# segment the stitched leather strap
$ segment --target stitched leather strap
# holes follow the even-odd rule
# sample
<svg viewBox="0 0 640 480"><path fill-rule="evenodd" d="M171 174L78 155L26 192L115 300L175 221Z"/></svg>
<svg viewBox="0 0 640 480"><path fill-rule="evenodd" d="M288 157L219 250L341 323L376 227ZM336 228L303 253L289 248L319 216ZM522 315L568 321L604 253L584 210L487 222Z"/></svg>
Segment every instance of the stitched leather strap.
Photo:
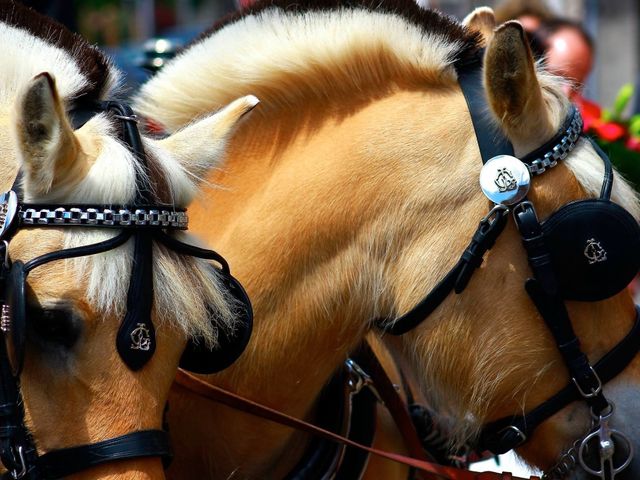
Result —
<svg viewBox="0 0 640 480"><path fill-rule="evenodd" d="M295 429L349 446L364 450L370 453L414 468L431 476L426 478L442 480L539 480L539 477L532 477L525 479L513 476L509 473L502 473L486 472L480 473L439 465L405 456L368 447L326 430L245 398L214 385L209 384L197 377L183 370L178 370L175 381L179 385L201 396L240 411Z"/></svg>
<svg viewBox="0 0 640 480"><path fill-rule="evenodd" d="M38 457L38 478L45 480L62 478L104 463L134 458L151 457L171 457L171 452L168 433L161 430L148 430L134 432L97 443L56 450Z"/></svg>

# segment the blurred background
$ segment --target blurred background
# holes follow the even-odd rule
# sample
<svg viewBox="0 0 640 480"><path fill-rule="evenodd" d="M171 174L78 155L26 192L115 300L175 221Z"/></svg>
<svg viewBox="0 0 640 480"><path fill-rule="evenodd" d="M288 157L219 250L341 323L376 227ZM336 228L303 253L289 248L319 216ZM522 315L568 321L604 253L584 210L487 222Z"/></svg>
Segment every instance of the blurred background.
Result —
<svg viewBox="0 0 640 480"><path fill-rule="evenodd" d="M132 64L141 61L137 57L145 40L157 36L169 38L179 44L189 40L225 15L246 4L252 0L24 0L23 2L57 19L94 42L108 48L127 71ZM554 15L579 22L594 40L594 54L593 70L584 83L583 95L603 105L611 105L622 84L637 82L640 71L640 0L547 0L546 5ZM439 9L461 19L475 7L485 5L497 7L506 2L498 0L418 0L421 5ZM532 2L520 1L507 1L506 3L519 4L525 9L529 3L540 4L537 0Z"/></svg>

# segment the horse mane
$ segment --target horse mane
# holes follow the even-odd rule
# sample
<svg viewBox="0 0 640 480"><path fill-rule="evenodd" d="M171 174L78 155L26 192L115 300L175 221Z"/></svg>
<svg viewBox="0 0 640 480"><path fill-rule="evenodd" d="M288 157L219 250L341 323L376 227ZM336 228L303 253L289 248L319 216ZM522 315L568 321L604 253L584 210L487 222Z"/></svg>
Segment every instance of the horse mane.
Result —
<svg viewBox="0 0 640 480"><path fill-rule="evenodd" d="M0 75L3 83L1 105L11 104L13 98L8 95L16 93L29 79L42 72L48 71L54 75L62 98L67 102L92 101L102 99L109 95L119 82L121 74L112 65L110 60L96 47L90 44L80 35L72 32L54 20L11 0L0 0L0 39L4 50L2 71Z"/></svg>
<svg viewBox="0 0 640 480"><path fill-rule="evenodd" d="M224 19L200 36L142 88L136 102L141 112L159 122L170 131L179 128L196 117L217 109L241 95L254 94L261 100L261 114L315 100L325 102L353 95L366 95L380 91L381 85L397 83L413 85L454 83L456 76L451 66L457 61L464 61L477 54L480 47L479 36L439 12L422 9L411 0L301 0L266 0Z"/></svg>

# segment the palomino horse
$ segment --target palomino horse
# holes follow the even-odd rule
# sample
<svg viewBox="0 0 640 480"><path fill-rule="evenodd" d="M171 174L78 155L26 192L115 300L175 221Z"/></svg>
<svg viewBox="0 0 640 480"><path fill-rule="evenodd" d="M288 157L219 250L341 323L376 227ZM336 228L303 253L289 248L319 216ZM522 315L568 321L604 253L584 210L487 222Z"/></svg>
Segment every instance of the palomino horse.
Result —
<svg viewBox="0 0 640 480"><path fill-rule="evenodd" d="M602 159L588 141L579 138L582 123L559 89L559 80L536 70L520 24L508 23L494 30L492 12L483 9L468 18L469 29L406 1L345 2L304 0L289 3L273 0L250 8L208 31L144 86L136 99L137 110L172 132L240 95L255 93L263 103L233 137L224 168L207 178L222 189L209 188L190 208L195 231L230 259L254 303L256 322L253 339L243 357L227 371L203 379L300 418L317 419L322 405L317 399L334 374L367 336L385 347L420 385L420 392L438 412L453 419L452 443L486 444L487 429L503 424L491 448L498 451L514 447L526 461L545 470L574 456L592 427L600 427L601 441L615 444L614 468L620 467L640 445L638 398L640 379L634 304L624 285L607 295L591 294L588 302L577 301L552 283L569 276L565 289L590 287L576 265L549 274L548 249L570 241L570 234L549 243L531 235L540 229L532 205L542 220L573 200L598 196L606 177L602 203L617 211L618 207L606 202L610 179ZM300 433L216 404L177 384L170 398L169 425L176 448L170 478L288 478L311 440ZM437 287L468 245L478 223L492 207L477 184L486 147L494 149L504 133L520 158L542 146L550 161L524 169L536 173L526 200L514 208L513 219L502 206L492 212L505 220L506 228L459 296ZM609 422L610 404L593 406L602 393L585 357L595 363L630 334L633 345L615 373L603 375L604 393L616 408ZM623 179L615 177L612 198L638 218L638 200ZM588 237L576 252L598 265L615 251ZM406 469L371 463L366 478L406 478ZM593 471L610 452L587 446L578 456ZM536 408L559 391L569 399L543 417ZM507 192L516 188L510 164L493 181ZM640 477L638 456L615 478L628 479ZM587 377L594 383L583 390L595 419L577 389ZM579 464L569 478L590 478ZM459 85L470 82L472 89L467 103ZM626 212L634 239L637 247L637 223ZM487 42L484 66L480 71L481 47ZM405 328L406 312L410 312L413 329ZM402 336L384 334L389 331L409 330ZM547 477L563 475L556 467ZM425 297L432 290L442 295Z"/></svg>
<svg viewBox="0 0 640 480"><path fill-rule="evenodd" d="M210 346L216 344L218 331L234 327L235 307L214 268L199 258L181 255L156 241L138 256L138 243L162 230L152 230L152 221L170 231L187 226L181 209L195 196L200 178L219 161L227 139L238 120L258 102L254 97L244 98L164 140L140 139L126 106L99 103L114 96L121 75L99 51L58 24L16 3L1 1L0 6L0 64L1 171L3 191L15 190L3 197L1 235L4 241L2 275L3 291L2 328L7 346L1 349L0 455L12 478L57 478L80 471L72 478L165 478L160 457L167 453L161 429L167 395L187 338L196 337ZM165 211L132 211L126 221L125 211L108 209L139 204L139 195ZM139 279L153 281L154 297L134 283ZM139 258L153 261L136 281L132 272L143 271ZM147 317L131 314L143 304L148 308ZM116 343L117 334L124 331L124 351ZM110 457L119 461L103 464L99 457ZM146 234L136 226L148 219ZM127 332L125 316L136 323ZM109 232L97 227L111 225ZM141 158L142 145L148 154ZM81 449L59 450L82 445Z"/></svg>

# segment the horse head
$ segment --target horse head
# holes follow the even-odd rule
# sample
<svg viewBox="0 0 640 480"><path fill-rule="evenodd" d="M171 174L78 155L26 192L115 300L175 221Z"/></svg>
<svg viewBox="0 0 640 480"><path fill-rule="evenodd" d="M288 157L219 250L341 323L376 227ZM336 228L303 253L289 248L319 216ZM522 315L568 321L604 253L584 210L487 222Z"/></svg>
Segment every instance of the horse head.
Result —
<svg viewBox="0 0 640 480"><path fill-rule="evenodd" d="M51 20L13 2L1 2L0 7L0 36L3 46L0 103L3 190L12 192L3 196L3 330L6 346L2 348L3 412L2 461L13 474L27 478L58 478L76 473L75 478L164 478L160 457L169 454L161 432L166 399L187 339L195 338L212 349L218 343L218 333L235 328L235 306L217 267L157 240L161 234L177 242L188 241L184 209L197 192L201 178L220 161L227 140L239 120L258 103L254 96L243 98L162 140L138 136L135 116L121 104L105 101L115 94L120 75L101 52ZM135 229L135 224L160 226L155 231ZM131 205L138 205L141 211L121 210ZM113 461L105 464L98 459L107 456ZM148 207L139 204L143 197Z"/></svg>
<svg viewBox="0 0 640 480"><path fill-rule="evenodd" d="M394 352L434 408L452 420L451 443L516 448L529 463L549 470L576 443L581 443L595 426L614 428L615 462L624 462L640 444L634 398L639 390L636 309L616 270L616 290L603 295L607 283L577 275L578 265L549 264L549 250L575 239L535 235L552 227L543 221L578 199L607 196L627 210L624 222L637 244L638 198L623 178L610 176L606 161L580 133L580 118L561 91L559 80L536 68L520 24L508 23L494 30L492 13L485 9L468 18L468 29L407 2L266 2L236 16L206 34L144 86L136 101L142 112L172 131L239 94L259 94L263 107L233 137L225 170L212 177L228 189L208 192L192 208L203 213L212 200L223 207L195 227L229 257L252 298L256 313L256 339L235 367L210 380L299 416L312 417L320 389L367 335L378 337ZM221 477L237 470L248 476L280 478L299 456L300 436L211 404L202 405L197 422L190 422L191 408L200 403L180 388L173 399L174 434L183 446L175 465L204 474L196 465L211 465ZM496 206L483 195L478 180L483 164L483 143L496 150L500 138L518 158L529 159L530 188L512 204ZM622 344L627 356L600 381L590 368ZM606 247L590 236L570 253L602 260ZM530 429L532 417L511 425L562 391L564 397ZM492 176L506 191L519 188L509 165ZM494 224L495 215L504 221L490 243L481 225ZM640 466L637 458L615 478L637 478ZM588 466L599 458L593 445L581 451ZM210 455L188 446L193 438L208 442ZM550 284L568 278L564 284L572 296ZM582 224L599 223L603 218L591 216ZM460 88L470 78L471 96ZM536 152L549 161L532 162ZM601 403L600 383L608 402Z"/></svg>

